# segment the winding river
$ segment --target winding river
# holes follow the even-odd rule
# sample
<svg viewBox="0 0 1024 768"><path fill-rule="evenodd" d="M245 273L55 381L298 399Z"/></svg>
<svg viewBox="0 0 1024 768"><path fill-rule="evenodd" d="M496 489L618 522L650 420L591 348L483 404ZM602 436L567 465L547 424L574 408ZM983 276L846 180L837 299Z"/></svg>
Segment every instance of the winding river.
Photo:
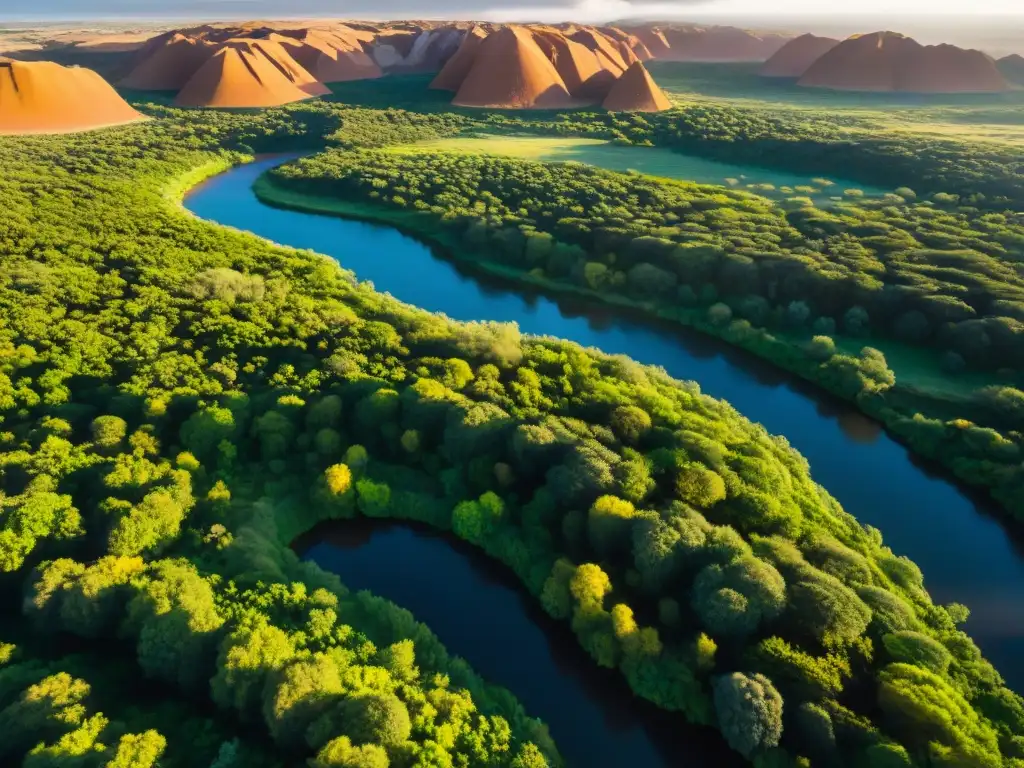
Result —
<svg viewBox="0 0 1024 768"><path fill-rule="evenodd" d="M545 297L466 275L422 244L387 227L271 208L257 201L250 187L261 173L284 160L278 156L235 168L196 187L185 199L186 208L201 218L251 232L284 245L327 253L364 280L406 302L462 320L484 319L517 322L524 333L557 336L664 367L672 376L698 381L703 391L732 403L742 414L789 440L810 462L813 476L862 522L880 528L888 545L915 561L924 572L926 586L937 602L962 602L972 610L967 629L1013 688L1024 690L1024 550L996 518L996 511L915 461L906 450L856 410L722 342L656 322L631 320L613 312ZM396 601L427 622L452 651L467 658L483 675L514 690L530 712L552 724L553 734L572 764L609 764L608 755L624 756L613 764L685 765L721 763L721 757L700 757L677 732L673 751L660 744L656 725L617 720L609 696L599 697L606 724L575 727L580 738L566 739L565 712L578 699L561 699L549 689L529 696L530 674L487 658L476 624L516 625L525 648L542 646L540 636L529 642L524 624L545 625L535 611L514 597L479 587L452 595L407 575L451 571L477 585L495 582L480 561L423 532L393 527L374 530L355 540L326 538L305 553L337 573L353 588L367 588ZM559 686L595 700L586 690L588 673L572 678L574 683ZM407 576L394 579L393 562L403 562ZM688 755L678 754L685 742Z"/></svg>

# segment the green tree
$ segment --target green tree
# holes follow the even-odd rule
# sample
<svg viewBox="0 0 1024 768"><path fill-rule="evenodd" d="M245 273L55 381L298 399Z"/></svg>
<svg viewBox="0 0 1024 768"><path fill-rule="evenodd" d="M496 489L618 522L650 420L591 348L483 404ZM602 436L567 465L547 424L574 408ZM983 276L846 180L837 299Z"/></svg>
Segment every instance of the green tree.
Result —
<svg viewBox="0 0 1024 768"><path fill-rule="evenodd" d="M593 547L602 557L611 557L628 549L630 542L630 528L636 513L632 503L610 495L606 495L598 498L591 506L587 518L588 534Z"/></svg>
<svg viewBox="0 0 1024 768"><path fill-rule="evenodd" d="M717 678L714 683L714 704L721 729L729 745L745 757L750 758L779 744L783 728L783 700L768 678L759 674L748 676L737 672Z"/></svg>
<svg viewBox="0 0 1024 768"><path fill-rule="evenodd" d="M696 462L689 462L681 467L676 478L676 491L681 499L699 508L707 509L726 498L726 488L723 478L716 472Z"/></svg>
<svg viewBox="0 0 1024 768"><path fill-rule="evenodd" d="M328 743L318 752L315 758L309 761L310 768L388 768L390 764L386 751L381 747L375 744L354 745L347 736L339 736Z"/></svg>
<svg viewBox="0 0 1024 768"><path fill-rule="evenodd" d="M704 626L714 635L731 637L748 635L756 631L761 624L777 617L786 605L786 586L783 577L773 566L753 556L746 556L725 565L713 564L706 567L699 573L693 587L693 606Z"/></svg>
<svg viewBox="0 0 1024 768"><path fill-rule="evenodd" d="M373 744L396 745L408 739L412 728L408 710L403 702L394 694L380 694L366 693L346 699L342 707L341 726L355 744Z"/></svg>
<svg viewBox="0 0 1024 768"><path fill-rule="evenodd" d="M98 448L109 450L119 447L123 442L127 434L127 423L119 417L110 415L103 415L94 419L91 424L91 431L93 439Z"/></svg>
<svg viewBox="0 0 1024 768"><path fill-rule="evenodd" d="M620 406L611 413L611 426L619 438L624 442L631 445L638 443L645 433L649 431L652 425L651 417L646 411L634 406Z"/></svg>

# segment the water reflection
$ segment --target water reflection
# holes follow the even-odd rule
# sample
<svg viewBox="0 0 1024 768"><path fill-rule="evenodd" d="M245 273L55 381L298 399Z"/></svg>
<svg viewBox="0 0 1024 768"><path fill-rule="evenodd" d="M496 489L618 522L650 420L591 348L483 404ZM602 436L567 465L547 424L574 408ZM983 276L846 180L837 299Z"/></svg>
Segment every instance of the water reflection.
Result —
<svg viewBox="0 0 1024 768"><path fill-rule="evenodd" d="M667 713L634 696L619 673L595 666L566 625L547 616L509 570L467 543L424 527L364 519L320 525L293 545L302 556L337 574L352 590L367 589L395 601L429 626L452 652L461 656L486 679L511 689L529 713L545 721L570 766L707 766L725 768L744 764L712 730L687 726L680 715Z"/></svg>

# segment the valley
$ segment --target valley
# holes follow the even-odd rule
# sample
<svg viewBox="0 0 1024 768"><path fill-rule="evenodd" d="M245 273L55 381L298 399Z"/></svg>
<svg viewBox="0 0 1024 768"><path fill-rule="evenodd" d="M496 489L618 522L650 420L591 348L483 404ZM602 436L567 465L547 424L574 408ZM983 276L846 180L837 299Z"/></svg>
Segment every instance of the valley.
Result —
<svg viewBox="0 0 1024 768"><path fill-rule="evenodd" d="M1015 768L1024 762L1023 642L1024 396L1024 182L1015 59L880 31L838 39L669 21L608 24L325 20L190 23L3 33L20 46L0 61L0 686L0 764L89 768L416 768L745 765L761 768Z"/></svg>

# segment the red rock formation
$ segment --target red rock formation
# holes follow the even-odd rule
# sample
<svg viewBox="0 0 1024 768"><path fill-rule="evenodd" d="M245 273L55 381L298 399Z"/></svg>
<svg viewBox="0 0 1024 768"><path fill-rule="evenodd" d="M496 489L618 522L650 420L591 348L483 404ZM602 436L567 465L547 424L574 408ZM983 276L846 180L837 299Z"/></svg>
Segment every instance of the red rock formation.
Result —
<svg viewBox="0 0 1024 768"><path fill-rule="evenodd" d="M285 47L296 61L320 82L327 83L379 78L384 74L377 64L359 46L325 33L310 30L300 38L278 35L269 37Z"/></svg>
<svg viewBox="0 0 1024 768"><path fill-rule="evenodd" d="M452 103L459 106L503 108L555 108L568 106L572 103L570 95L553 64L547 59L528 31L522 27L505 26L490 34L480 43L469 72L460 87Z"/></svg>
<svg viewBox="0 0 1024 768"><path fill-rule="evenodd" d="M655 58L676 61L707 62L718 62L765 61L780 49L792 36L777 33L755 32L728 26L713 26L703 27L690 24L668 23L654 23L646 25L624 26L623 29L640 37L651 51ZM665 41L663 45L659 37Z"/></svg>
<svg viewBox="0 0 1024 768"><path fill-rule="evenodd" d="M805 34L788 42L767 61L759 70L759 75L766 77L789 78L800 78L816 60L836 46L840 41L832 38L820 37L810 34Z"/></svg>
<svg viewBox="0 0 1024 768"><path fill-rule="evenodd" d="M623 72L636 60L636 56L630 51L630 61L625 57L617 42L593 28L583 27L572 33L570 38L596 53L602 61L605 68L615 68L619 74Z"/></svg>
<svg viewBox="0 0 1024 768"><path fill-rule="evenodd" d="M227 46L222 48L195 74L178 94L174 104L181 106L244 108L274 106L310 98L309 94L299 88L265 57L244 49Z"/></svg>
<svg viewBox="0 0 1024 768"><path fill-rule="evenodd" d="M625 43L636 58L641 61L646 61L653 58L652 53L644 43L637 35L626 32L616 27L599 27L598 30L604 35L621 43Z"/></svg>
<svg viewBox="0 0 1024 768"><path fill-rule="evenodd" d="M880 32L864 35L856 35L839 44L815 61L798 81L799 85L841 90L921 92L947 93L958 92L994 92L1006 90L1008 86L992 59L979 51L961 49L951 45L923 46L906 36L890 32Z"/></svg>
<svg viewBox="0 0 1024 768"><path fill-rule="evenodd" d="M575 99L588 102L600 102L607 94L618 75L618 70L605 67L598 54L576 41L566 37L559 29L542 28L529 28L537 44L554 66L570 94Z"/></svg>
<svg viewBox="0 0 1024 768"><path fill-rule="evenodd" d="M655 112L671 109L671 103L651 77L642 62L637 61L613 84L602 106L611 111L632 111Z"/></svg>
<svg viewBox="0 0 1024 768"><path fill-rule="evenodd" d="M167 37L162 36L162 42L153 46L145 45L140 53L144 56L135 67L119 84L124 87L141 90L179 90L215 52L216 47L204 40L187 37L179 33L174 33Z"/></svg>
<svg viewBox="0 0 1024 768"><path fill-rule="evenodd" d="M429 85L430 89L457 91L472 68L478 48L488 34L484 29L475 26L467 32L455 54L448 60Z"/></svg>
<svg viewBox="0 0 1024 768"><path fill-rule="evenodd" d="M143 119L141 115L128 105L107 82L92 70L76 67L64 67L52 62L21 62L0 58L0 134L66 133L128 123Z"/></svg>
<svg viewBox="0 0 1024 768"><path fill-rule="evenodd" d="M661 30L656 27L636 27L628 30L633 34L643 43L650 53L652 57L656 59L668 57L671 51L671 47Z"/></svg>
<svg viewBox="0 0 1024 768"><path fill-rule="evenodd" d="M285 46L275 40L269 38L253 40L241 38L237 38L226 41L223 45L245 51L265 58L273 65L293 84L306 93L312 96L328 95L331 91L298 63L290 54Z"/></svg>

